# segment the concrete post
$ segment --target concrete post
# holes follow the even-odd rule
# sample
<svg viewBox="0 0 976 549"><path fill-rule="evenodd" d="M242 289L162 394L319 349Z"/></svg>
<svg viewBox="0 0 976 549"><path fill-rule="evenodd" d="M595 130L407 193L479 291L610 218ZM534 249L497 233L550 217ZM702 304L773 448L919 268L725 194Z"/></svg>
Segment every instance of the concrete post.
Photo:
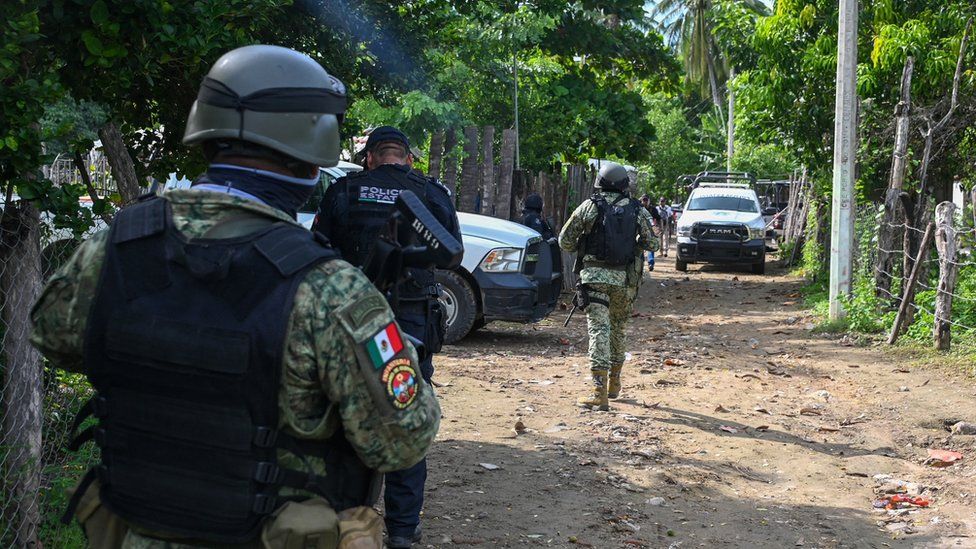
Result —
<svg viewBox="0 0 976 549"><path fill-rule="evenodd" d="M849 293L851 281L853 226L854 178L857 129L856 88L858 0L839 0L839 25L833 174L832 221L829 279L829 316L832 321L846 316L840 300Z"/></svg>

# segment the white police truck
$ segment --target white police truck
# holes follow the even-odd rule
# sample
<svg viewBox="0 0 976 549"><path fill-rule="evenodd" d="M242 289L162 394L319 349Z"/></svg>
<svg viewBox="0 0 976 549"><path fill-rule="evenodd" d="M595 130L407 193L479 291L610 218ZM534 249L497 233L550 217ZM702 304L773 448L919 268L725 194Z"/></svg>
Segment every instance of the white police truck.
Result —
<svg viewBox="0 0 976 549"><path fill-rule="evenodd" d="M677 253L675 266L677 271L686 271L688 263L733 264L749 264L754 274L765 274L766 225L757 195L748 183L728 181L696 182L677 222Z"/></svg>

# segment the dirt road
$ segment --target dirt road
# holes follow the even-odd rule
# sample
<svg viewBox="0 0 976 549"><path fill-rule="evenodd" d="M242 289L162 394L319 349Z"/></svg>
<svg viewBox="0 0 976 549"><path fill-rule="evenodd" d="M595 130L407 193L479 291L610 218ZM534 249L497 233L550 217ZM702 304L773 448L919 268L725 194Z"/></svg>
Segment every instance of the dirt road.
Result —
<svg viewBox="0 0 976 549"><path fill-rule="evenodd" d="M663 257L644 285L628 332L630 355L624 371L624 392L608 413L576 409L574 400L588 389L584 316L576 316L568 328L562 328L565 310L536 326L492 325L445 351L436 364L444 420L431 456L423 546L698 547L976 547L976 449L973 437L950 436L943 424L951 420L976 421L976 384L959 374L890 357L883 349L816 333L797 293L802 282L773 268L767 276L692 266L688 273L677 273ZM873 504L885 491L897 490L899 479L932 502L929 508L900 511L875 510ZM959 450L966 458L944 469L923 464L929 448Z"/></svg>

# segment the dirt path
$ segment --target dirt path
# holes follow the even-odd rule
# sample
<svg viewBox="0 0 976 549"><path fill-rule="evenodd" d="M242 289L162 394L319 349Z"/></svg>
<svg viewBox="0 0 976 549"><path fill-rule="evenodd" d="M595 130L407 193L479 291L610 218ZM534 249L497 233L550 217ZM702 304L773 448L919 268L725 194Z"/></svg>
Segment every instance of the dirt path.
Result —
<svg viewBox="0 0 976 549"><path fill-rule="evenodd" d="M587 390L585 318L579 315L564 329L565 310L536 326L492 325L446 351L437 363L444 420L430 460L424 543L427 547L478 545L488 547L541 546L624 547L976 547L976 450L973 437L949 436L942 423L953 418L976 421L976 383L938 368L917 366L888 357L881 348L857 346L845 338L813 334L797 293L801 282L774 268L767 277L695 266L680 274L665 259L645 283L629 331L630 358L624 369L624 393L608 413L576 409L574 400ZM872 508L879 493L900 479L933 501L931 508L894 513ZM957 449L966 459L946 469L923 464L928 448ZM526 431L516 435L517 421Z"/></svg>

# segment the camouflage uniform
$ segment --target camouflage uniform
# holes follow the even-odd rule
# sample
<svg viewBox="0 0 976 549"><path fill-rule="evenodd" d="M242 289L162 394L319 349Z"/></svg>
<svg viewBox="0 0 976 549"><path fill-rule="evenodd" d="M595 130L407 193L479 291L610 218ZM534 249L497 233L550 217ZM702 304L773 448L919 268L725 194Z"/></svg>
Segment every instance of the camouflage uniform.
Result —
<svg viewBox="0 0 976 549"><path fill-rule="evenodd" d="M598 392L609 374L609 393L614 399L619 394L620 374L625 356L625 324L631 313L643 272L642 250L653 250L659 245L652 228L652 218L645 208L637 208L638 218L637 252L633 262L624 267L609 267L601 264L591 255L584 256L581 281L588 288L591 300L595 298L609 303L609 307L591 302L586 309L589 339L589 360L594 383ZM586 199L573 213L565 224L559 237L559 246L570 253L577 251L582 237L591 231L599 211L591 199ZM617 191L600 190L595 193L604 196L608 204L624 204L629 197Z"/></svg>
<svg viewBox="0 0 976 549"><path fill-rule="evenodd" d="M317 265L299 284L289 319L279 395L280 427L297 439L326 440L340 427L364 464L382 473L407 468L423 459L437 432L440 418L440 407L430 386L419 378L416 399L408 408L389 418L377 412L377 404L368 389L356 357L356 347L394 319L384 299L360 271L344 261L336 260ZM97 289L109 231L102 231L83 244L71 259L52 277L32 312L32 343L58 367L83 373L83 346L87 316ZM189 238L199 238L221 221L247 214L275 222L296 222L286 214L269 206L229 195L189 189L168 191L163 197L170 202L175 229ZM325 474L324 461L309 456L304 460L282 450L278 458L281 466ZM153 548L182 547L129 531L122 548ZM344 318L361 318L359 326L337 320L342 312L355 312ZM417 368L416 350L404 340L411 363Z"/></svg>

